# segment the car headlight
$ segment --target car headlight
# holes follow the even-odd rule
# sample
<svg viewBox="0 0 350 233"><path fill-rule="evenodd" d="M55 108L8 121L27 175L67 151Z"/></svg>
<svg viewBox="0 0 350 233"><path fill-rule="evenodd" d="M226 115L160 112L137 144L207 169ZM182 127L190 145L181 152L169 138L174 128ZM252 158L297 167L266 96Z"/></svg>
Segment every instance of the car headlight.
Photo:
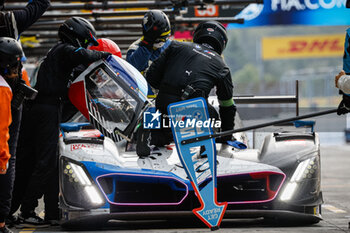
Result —
<svg viewBox="0 0 350 233"><path fill-rule="evenodd" d="M63 157L61 160L61 170L60 174L61 182L61 188L63 195L64 199L66 203L72 206L88 209L97 208L105 204L105 201L102 194L93 181L89 176L84 167L84 165L72 160Z"/></svg>
<svg viewBox="0 0 350 233"><path fill-rule="evenodd" d="M281 201L287 201L291 199L297 188L299 183L304 179L309 179L314 178L316 174L316 170L318 169L316 161L316 158L309 158L299 163L290 180L285 187L280 197Z"/></svg>

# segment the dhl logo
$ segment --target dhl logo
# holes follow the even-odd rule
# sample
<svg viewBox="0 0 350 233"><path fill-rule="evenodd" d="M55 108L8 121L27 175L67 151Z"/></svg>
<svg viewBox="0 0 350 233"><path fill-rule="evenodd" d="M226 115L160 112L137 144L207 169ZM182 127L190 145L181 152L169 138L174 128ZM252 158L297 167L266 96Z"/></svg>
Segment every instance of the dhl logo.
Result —
<svg viewBox="0 0 350 233"><path fill-rule="evenodd" d="M324 40L318 40L310 41L300 40L290 41L288 51L292 53L304 52L305 51L314 52L331 51L342 52L343 50L343 44L341 40L339 39L328 39Z"/></svg>
<svg viewBox="0 0 350 233"><path fill-rule="evenodd" d="M314 58L321 57L335 57L342 56L344 50L344 46L345 36L342 34L336 34L332 35L316 35L308 36L286 37L279 37L263 38L262 43L262 57L264 60L273 59L278 59L285 58L283 59L294 58L306 58L310 57Z"/></svg>

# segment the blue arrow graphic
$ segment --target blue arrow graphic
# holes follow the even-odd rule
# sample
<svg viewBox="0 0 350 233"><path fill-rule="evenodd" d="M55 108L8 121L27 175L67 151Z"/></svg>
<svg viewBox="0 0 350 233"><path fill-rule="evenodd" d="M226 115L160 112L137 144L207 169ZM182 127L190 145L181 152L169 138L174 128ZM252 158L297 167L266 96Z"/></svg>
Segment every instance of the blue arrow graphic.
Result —
<svg viewBox="0 0 350 233"><path fill-rule="evenodd" d="M201 205L199 208L193 210L194 214L200 219L209 227L213 229L218 228L220 224L227 206L227 203L217 203L216 168L216 154L215 139L210 139L184 145L180 143L183 139L199 136L204 136L212 133L212 127L214 123L209 117L205 99L201 98L193 99L174 103L168 106L168 111L171 121L171 125L175 143L177 148L180 159L182 163Z"/></svg>

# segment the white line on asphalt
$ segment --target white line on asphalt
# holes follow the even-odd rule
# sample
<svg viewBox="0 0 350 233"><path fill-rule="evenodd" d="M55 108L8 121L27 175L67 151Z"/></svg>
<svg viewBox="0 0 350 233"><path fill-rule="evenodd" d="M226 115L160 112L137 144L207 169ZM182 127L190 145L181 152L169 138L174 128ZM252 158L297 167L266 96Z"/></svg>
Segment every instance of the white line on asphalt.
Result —
<svg viewBox="0 0 350 233"><path fill-rule="evenodd" d="M327 204L323 204L322 207L326 209L335 213L347 213L346 211L338 208L332 205Z"/></svg>

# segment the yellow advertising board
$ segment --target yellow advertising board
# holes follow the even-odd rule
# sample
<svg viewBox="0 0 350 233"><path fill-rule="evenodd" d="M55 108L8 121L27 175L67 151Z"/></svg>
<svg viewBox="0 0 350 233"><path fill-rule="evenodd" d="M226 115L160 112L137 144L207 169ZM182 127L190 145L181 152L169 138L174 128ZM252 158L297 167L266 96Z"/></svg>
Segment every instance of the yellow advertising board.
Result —
<svg viewBox="0 0 350 233"><path fill-rule="evenodd" d="M343 34L332 34L328 35L317 35L299 36L277 37L267 37L262 39L262 60L280 59L301 58L311 58L334 57L342 57L344 49L345 35Z"/></svg>

